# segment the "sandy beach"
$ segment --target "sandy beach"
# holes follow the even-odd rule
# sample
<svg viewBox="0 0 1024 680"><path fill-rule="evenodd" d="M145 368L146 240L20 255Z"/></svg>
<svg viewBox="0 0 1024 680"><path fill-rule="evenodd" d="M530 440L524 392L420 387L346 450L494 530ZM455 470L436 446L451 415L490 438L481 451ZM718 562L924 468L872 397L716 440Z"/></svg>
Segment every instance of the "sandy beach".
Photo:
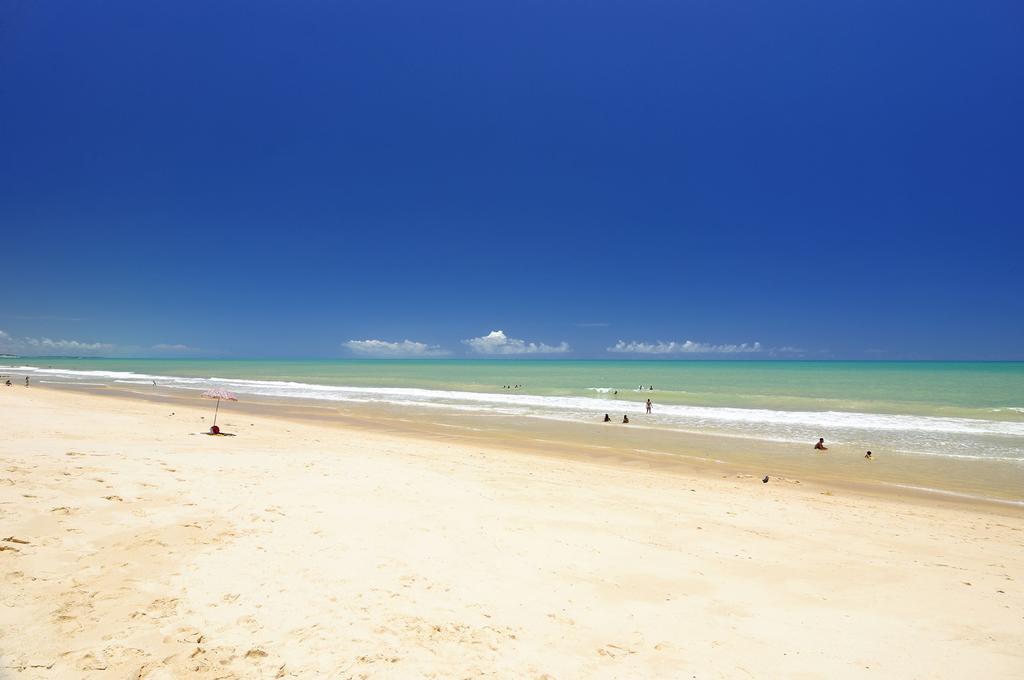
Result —
<svg viewBox="0 0 1024 680"><path fill-rule="evenodd" d="M192 406L122 399L52 389L0 388L0 678L462 678L712 678L757 677L1014 678L1024 675L1024 510L866 494L790 478L762 480L748 473L598 462L320 423L280 419L233 403L222 410L221 425L236 437L204 437L212 410L199 400Z"/></svg>

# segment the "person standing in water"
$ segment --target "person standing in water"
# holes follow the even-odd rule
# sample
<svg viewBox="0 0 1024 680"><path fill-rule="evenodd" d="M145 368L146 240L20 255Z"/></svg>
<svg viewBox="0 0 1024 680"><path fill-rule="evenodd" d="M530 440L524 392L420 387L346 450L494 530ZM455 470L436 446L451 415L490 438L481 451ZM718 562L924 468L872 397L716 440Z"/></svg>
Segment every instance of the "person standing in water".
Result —
<svg viewBox="0 0 1024 680"><path fill-rule="evenodd" d="M28 387L30 382L29 377L30 376L26 376L25 379L25 386Z"/></svg>
<svg viewBox="0 0 1024 680"><path fill-rule="evenodd" d="M647 399L646 404L646 413L651 415L652 411L652 401L649 399Z"/></svg>

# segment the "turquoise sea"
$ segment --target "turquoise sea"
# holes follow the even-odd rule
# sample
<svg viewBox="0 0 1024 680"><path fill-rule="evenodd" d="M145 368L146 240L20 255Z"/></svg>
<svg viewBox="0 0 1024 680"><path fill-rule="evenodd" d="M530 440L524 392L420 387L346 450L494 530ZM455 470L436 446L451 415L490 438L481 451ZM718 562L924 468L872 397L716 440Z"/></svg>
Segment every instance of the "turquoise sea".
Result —
<svg viewBox="0 0 1024 680"><path fill-rule="evenodd" d="M822 435L829 442L911 455L997 460L1024 465L1024 362L623 361L423 360L289 360L21 358L0 360L0 373L44 383L96 384L143 390L155 382L163 389L200 390L216 385L243 395L412 406L556 420L592 421L606 414L629 413L637 425L668 430L728 435L804 444ZM654 413L644 415L643 402L650 397Z"/></svg>

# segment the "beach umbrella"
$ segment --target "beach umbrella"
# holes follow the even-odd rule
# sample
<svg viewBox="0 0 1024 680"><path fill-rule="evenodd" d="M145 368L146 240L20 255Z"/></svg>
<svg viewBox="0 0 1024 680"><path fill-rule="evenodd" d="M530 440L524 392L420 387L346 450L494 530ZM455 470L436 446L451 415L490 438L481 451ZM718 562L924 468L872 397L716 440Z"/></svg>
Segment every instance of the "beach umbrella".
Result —
<svg viewBox="0 0 1024 680"><path fill-rule="evenodd" d="M219 410L219 404L222 399L226 401L238 401L237 396L233 393L221 388L214 388L205 392L200 396L203 398L216 399L217 403L213 425L216 426L216 421Z"/></svg>

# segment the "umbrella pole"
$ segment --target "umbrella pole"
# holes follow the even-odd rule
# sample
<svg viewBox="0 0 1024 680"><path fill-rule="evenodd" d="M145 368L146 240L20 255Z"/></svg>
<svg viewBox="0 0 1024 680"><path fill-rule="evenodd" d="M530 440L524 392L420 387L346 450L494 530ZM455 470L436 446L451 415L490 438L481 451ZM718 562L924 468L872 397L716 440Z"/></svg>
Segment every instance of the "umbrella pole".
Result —
<svg viewBox="0 0 1024 680"><path fill-rule="evenodd" d="M219 404L220 400L218 397L217 402L215 409L215 416L213 424L214 426L216 425L217 415L219 411Z"/></svg>

